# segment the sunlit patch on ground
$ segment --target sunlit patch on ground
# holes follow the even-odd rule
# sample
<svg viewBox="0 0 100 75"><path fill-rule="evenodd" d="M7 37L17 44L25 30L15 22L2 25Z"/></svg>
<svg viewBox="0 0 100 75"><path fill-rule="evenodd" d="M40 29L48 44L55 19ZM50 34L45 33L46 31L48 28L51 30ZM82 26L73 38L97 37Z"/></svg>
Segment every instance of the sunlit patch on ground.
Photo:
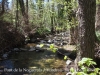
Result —
<svg viewBox="0 0 100 75"><path fill-rule="evenodd" d="M76 46L74 45L65 45L62 47L66 50L67 50L71 51L76 50Z"/></svg>

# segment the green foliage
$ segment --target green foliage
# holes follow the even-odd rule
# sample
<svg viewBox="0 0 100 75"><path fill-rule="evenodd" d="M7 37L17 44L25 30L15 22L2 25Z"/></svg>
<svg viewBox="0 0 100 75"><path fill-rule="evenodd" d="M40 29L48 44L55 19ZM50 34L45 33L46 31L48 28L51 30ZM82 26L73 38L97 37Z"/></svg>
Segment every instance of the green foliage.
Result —
<svg viewBox="0 0 100 75"><path fill-rule="evenodd" d="M50 29L44 28L46 27L40 27L42 28L38 28L36 32L40 34L41 35L45 34L49 34L50 33Z"/></svg>
<svg viewBox="0 0 100 75"><path fill-rule="evenodd" d="M40 34L46 33L47 34L51 31L51 27L54 26L58 27L59 28L64 28L62 29L66 30L72 27L73 24L73 26L76 25L75 20L71 19L73 20L69 21L69 18L72 18L72 15L69 15L73 12L72 11L77 4L75 0L70 0L68 1L72 1L67 3L65 0L61 1L62 0L50 0L46 2L44 1L36 1L36 3L31 1L32 0L28 0L30 1L27 3L29 3L28 8L29 6L28 10L28 14L29 18L28 16L30 27L32 29L33 29L37 27L38 28L38 30L37 28L37 32ZM18 8L18 18L20 24L22 24L19 26L23 26L18 28L24 28L24 24L22 14L19 13L23 10L19 10L20 9L21 9L20 5ZM13 16L14 14L13 18L16 18L16 12L15 14L16 8L16 1L14 1L15 3L13 4L14 6L12 10ZM15 19L13 21L15 25L15 23L17 21L14 21ZM53 17L53 21L52 23L52 18L50 17ZM25 8L24 8L25 10L27 9ZM23 5L22 6L23 8ZM38 27L41 27L39 28Z"/></svg>
<svg viewBox="0 0 100 75"><path fill-rule="evenodd" d="M99 40L100 40L100 31L96 31L96 34Z"/></svg>
<svg viewBox="0 0 100 75"><path fill-rule="evenodd" d="M40 48L42 48L44 45L45 44L40 44Z"/></svg>
<svg viewBox="0 0 100 75"><path fill-rule="evenodd" d="M50 51L51 49L54 53L59 49L55 47L54 44L51 44L50 47Z"/></svg>
<svg viewBox="0 0 100 75"><path fill-rule="evenodd" d="M78 8L78 2L75 0L71 0L71 3L74 9Z"/></svg>
<svg viewBox="0 0 100 75"><path fill-rule="evenodd" d="M96 65L96 63L92 60L94 59L88 58L82 58L81 62L80 60L78 64L80 66L85 65L89 67L91 65Z"/></svg>
<svg viewBox="0 0 100 75"><path fill-rule="evenodd" d="M96 0L96 4L100 4L100 0Z"/></svg>
<svg viewBox="0 0 100 75"><path fill-rule="evenodd" d="M66 56L64 56L64 60L65 60L69 57Z"/></svg>
<svg viewBox="0 0 100 75"><path fill-rule="evenodd" d="M100 72L100 68L95 68L94 71L96 73L100 73L99 70Z"/></svg>
<svg viewBox="0 0 100 75"><path fill-rule="evenodd" d="M1 20L11 23L12 19L12 15L8 13L4 13L0 18L0 20Z"/></svg>
<svg viewBox="0 0 100 75"><path fill-rule="evenodd" d="M71 66L70 71L71 73L75 72L75 71Z"/></svg>
<svg viewBox="0 0 100 75"><path fill-rule="evenodd" d="M92 61L94 60L90 58L82 58L82 60L78 62L78 66L80 70L79 71L75 71L72 67L70 70L70 71L72 74L73 75L100 75L100 68L95 68L94 65L96 65L96 62ZM91 69L90 66L93 66Z"/></svg>
<svg viewBox="0 0 100 75"><path fill-rule="evenodd" d="M28 16L29 24L29 29L30 27L32 31L33 28L33 31L36 27L37 29L38 27L37 32L40 34L44 34L44 33L48 34L51 30L51 27L52 25L59 28L56 28L59 30L63 28L64 29L66 30L72 27L73 26L69 26L73 24L74 27L75 23L73 20L69 21L69 17L71 18L72 16L68 16L72 13L71 12L75 6L76 1L74 0L69 0L67 1L72 1L67 3L66 0L50 0L44 1L44 0L42 1L36 0L36 4L34 1L29 0L28 3L29 4L28 7L28 15L25 16ZM26 3L26 2L18 0L19 1L18 6L17 8L17 4L15 0L12 1L11 9L8 12L7 10L7 14L5 14L4 13L3 18L0 18L8 22L12 22L13 24L12 28L13 27L17 27L17 29L22 30L21 33L27 32L23 30L26 29L25 26L25 24L23 16L24 15L25 15L26 12L25 11L27 10L27 6L25 9ZM53 17L53 24L51 18L51 17ZM17 24L15 23L18 23L18 26L16 26ZM18 11L18 16L17 13L17 9ZM41 28L38 28L39 26ZM22 14L23 12L23 15Z"/></svg>

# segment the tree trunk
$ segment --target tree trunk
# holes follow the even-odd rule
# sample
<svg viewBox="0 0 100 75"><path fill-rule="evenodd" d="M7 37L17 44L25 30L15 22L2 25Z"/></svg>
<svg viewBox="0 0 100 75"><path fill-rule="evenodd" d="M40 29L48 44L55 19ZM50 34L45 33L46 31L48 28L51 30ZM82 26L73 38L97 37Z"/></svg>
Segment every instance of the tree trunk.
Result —
<svg viewBox="0 0 100 75"><path fill-rule="evenodd" d="M4 14L5 10L5 4L6 0L2 0L2 9L0 13L0 17L1 16Z"/></svg>
<svg viewBox="0 0 100 75"><path fill-rule="evenodd" d="M96 7L96 0L78 0L79 8L78 12L79 20L79 49L77 57L75 61L76 63L75 63L76 65L78 61L80 61L82 57L88 57L94 59L94 55L95 41L95 21Z"/></svg>
<svg viewBox="0 0 100 75"><path fill-rule="evenodd" d="M55 30L54 29L54 14L55 13L51 13L51 33L53 34ZM52 11L53 12L54 12L54 2L51 7Z"/></svg>
<svg viewBox="0 0 100 75"><path fill-rule="evenodd" d="M71 28L70 29L70 33L69 44L73 45L77 44L78 38L77 40L78 36L78 28L76 16L76 12L71 9L71 13L69 14L70 18L69 16L69 21L73 23L74 24L70 24Z"/></svg>
<svg viewBox="0 0 100 75"><path fill-rule="evenodd" d="M26 24L28 25L29 24L28 13L28 0L26 0Z"/></svg>
<svg viewBox="0 0 100 75"><path fill-rule="evenodd" d="M96 12L97 10L96 15L96 20L95 25L96 31L100 31L100 3L98 6L97 4L97 8Z"/></svg>
<svg viewBox="0 0 100 75"><path fill-rule="evenodd" d="M15 33L17 31L18 25L18 17L19 19L18 14L18 0L16 2L16 15L15 26L16 24Z"/></svg>
<svg viewBox="0 0 100 75"><path fill-rule="evenodd" d="M96 18L95 27L96 31L100 31L100 4L98 4L97 7L96 14ZM100 44L100 41L97 37L95 33L95 42L98 44Z"/></svg>
<svg viewBox="0 0 100 75"><path fill-rule="evenodd" d="M28 16L28 1L26 0L26 10L25 12L25 7L24 0L18 0L21 10L23 16L24 22L25 20L25 24L27 27L29 23Z"/></svg>
<svg viewBox="0 0 100 75"><path fill-rule="evenodd" d="M70 34L69 43L70 45L74 45L77 44L78 38L77 40L78 36L78 26L74 26L76 27L71 27L70 30Z"/></svg>
<svg viewBox="0 0 100 75"><path fill-rule="evenodd" d="M77 44L77 35L78 35L78 29L77 29L77 24L76 21L78 20L76 19L76 11L74 11L75 9L73 10L73 8L71 4L70 6L68 4L65 5L67 6L67 9L70 9L69 13L70 12L67 17L68 17L69 22L72 22L73 24L70 24L70 26L71 28L70 28L70 37L69 37L69 43L70 45L74 45ZM71 0L65 0L67 3L71 3ZM68 6L69 6L69 7Z"/></svg>

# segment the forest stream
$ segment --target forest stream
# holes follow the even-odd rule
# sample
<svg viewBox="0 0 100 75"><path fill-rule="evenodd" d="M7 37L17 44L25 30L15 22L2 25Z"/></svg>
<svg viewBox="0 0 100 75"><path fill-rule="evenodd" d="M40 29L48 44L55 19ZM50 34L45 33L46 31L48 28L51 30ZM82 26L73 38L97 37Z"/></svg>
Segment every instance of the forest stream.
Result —
<svg viewBox="0 0 100 75"><path fill-rule="evenodd" d="M19 48L14 48L13 50L2 55L3 59L1 59L0 64L0 70L1 74L0 75L66 75L67 71L67 69L65 72L66 66L66 60L64 60L64 56L65 54L66 55L73 60L75 59L76 55L75 51L73 51L77 49L76 48L74 45L68 45L68 37L65 33L65 36L64 33L62 33L55 35L51 35L44 39L38 41L40 42L30 43L28 43L25 45ZM59 52L54 52L50 50L50 44L54 44L57 49L58 47L58 50ZM43 44L45 45L41 48L40 45ZM63 34L64 36L61 35ZM59 53L60 52L61 52L61 54ZM62 54L63 54L64 54L63 56Z"/></svg>
<svg viewBox="0 0 100 75"><path fill-rule="evenodd" d="M79 75L81 74L86 75L100 75L100 0L0 0L0 75L74 75L71 72L77 73Z"/></svg>

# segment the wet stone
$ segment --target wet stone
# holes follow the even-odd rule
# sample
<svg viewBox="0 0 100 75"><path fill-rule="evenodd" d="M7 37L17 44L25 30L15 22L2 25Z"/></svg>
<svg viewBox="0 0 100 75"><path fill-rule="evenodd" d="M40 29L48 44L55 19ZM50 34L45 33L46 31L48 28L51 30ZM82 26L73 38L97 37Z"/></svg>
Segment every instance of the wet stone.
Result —
<svg viewBox="0 0 100 75"><path fill-rule="evenodd" d="M16 51L20 51L20 49L19 48L15 48L12 50Z"/></svg>
<svg viewBox="0 0 100 75"><path fill-rule="evenodd" d="M72 61L71 60L67 60L66 63L68 65L70 65Z"/></svg>
<svg viewBox="0 0 100 75"><path fill-rule="evenodd" d="M28 50L24 48L20 48L21 51L26 51Z"/></svg>
<svg viewBox="0 0 100 75"><path fill-rule="evenodd" d="M49 39L48 42L49 44L53 43L53 41Z"/></svg>
<svg viewBox="0 0 100 75"><path fill-rule="evenodd" d="M46 41L42 40L40 40L40 43L46 43Z"/></svg>
<svg viewBox="0 0 100 75"><path fill-rule="evenodd" d="M36 52L44 52L44 50L42 49L40 50L36 50Z"/></svg>
<svg viewBox="0 0 100 75"><path fill-rule="evenodd" d="M31 49L28 50L30 51L35 51L36 49L35 48L31 48Z"/></svg>
<svg viewBox="0 0 100 75"><path fill-rule="evenodd" d="M2 58L7 59L8 55L6 52L5 54L3 54Z"/></svg>
<svg viewBox="0 0 100 75"><path fill-rule="evenodd" d="M43 46L47 47L50 47L50 44L46 44Z"/></svg>
<svg viewBox="0 0 100 75"><path fill-rule="evenodd" d="M41 46L40 45L36 45L36 48L41 48Z"/></svg>

